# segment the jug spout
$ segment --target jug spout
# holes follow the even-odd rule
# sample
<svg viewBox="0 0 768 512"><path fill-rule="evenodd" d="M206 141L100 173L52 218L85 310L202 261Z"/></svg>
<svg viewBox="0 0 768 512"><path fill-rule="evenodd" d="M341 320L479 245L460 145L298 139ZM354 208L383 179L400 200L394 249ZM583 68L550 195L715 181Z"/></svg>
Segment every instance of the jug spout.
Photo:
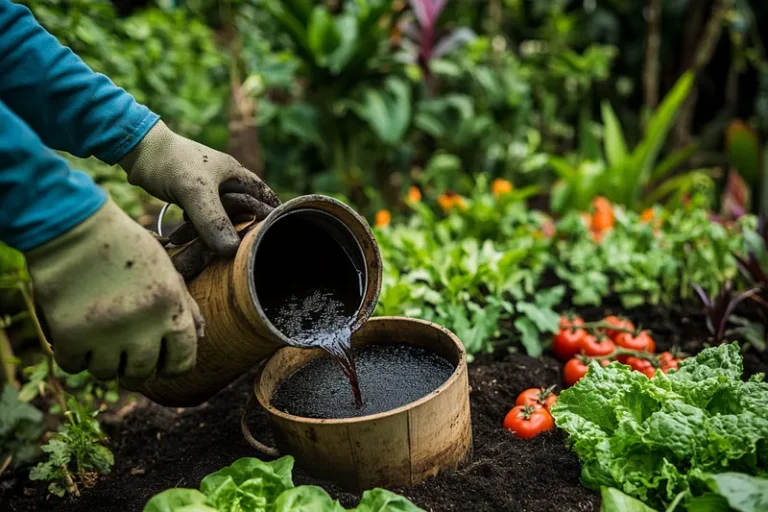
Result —
<svg viewBox="0 0 768 512"><path fill-rule="evenodd" d="M354 319L351 327L354 332L367 321L376 306L381 286L381 258L375 238L366 220L340 201L322 195L307 195L288 201L275 209L269 216L246 233L234 259L215 261L193 280L188 283L189 292L197 302L206 321L205 337L198 342L196 366L187 373L173 378L154 375L137 390L153 401L168 406L190 406L199 405L282 347L293 343L271 321L269 311L275 304L288 300L303 287L321 285L334 287L338 293L347 298L346 305Z"/></svg>

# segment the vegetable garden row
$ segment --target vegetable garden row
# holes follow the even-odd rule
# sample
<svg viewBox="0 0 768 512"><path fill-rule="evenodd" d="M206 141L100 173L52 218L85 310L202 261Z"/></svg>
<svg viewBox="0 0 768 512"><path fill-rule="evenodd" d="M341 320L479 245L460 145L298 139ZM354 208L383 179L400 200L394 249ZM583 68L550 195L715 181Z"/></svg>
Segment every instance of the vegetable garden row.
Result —
<svg viewBox="0 0 768 512"><path fill-rule="evenodd" d="M239 434L239 413L253 380L250 374L199 408L172 410L119 396L112 384L94 382L87 374L47 376L45 360L27 371L29 380L18 394L8 385L3 393L3 445L18 457L2 477L3 496L15 510L33 510L43 502L53 509L177 511L198 510L260 510L336 510L341 504L361 510L450 510L463 505L475 510L547 510L553 508L617 511L626 510L762 510L766 505L766 482L762 477L768 428L768 389L760 372L765 371L764 276L765 239L757 219L748 215L731 224L713 222L706 211L692 207L671 212L659 207L639 215L599 199L591 210L555 219L525 206L526 193L497 182L489 186L480 179L474 194L446 207L411 194L412 216L375 228L385 262L385 280L377 313L406 315L433 320L457 332L472 357L470 378L475 447L474 460L454 474L441 475L413 489L376 490L357 497L326 481L315 480L297 467L293 487L290 457L271 462L258 460ZM45 456L26 477L25 454L32 455L42 415L25 402L45 395L54 413L64 397L67 421L42 445ZM260 433L268 431L265 415L256 411L249 420ZM593 221L601 214L606 218L597 237Z"/></svg>

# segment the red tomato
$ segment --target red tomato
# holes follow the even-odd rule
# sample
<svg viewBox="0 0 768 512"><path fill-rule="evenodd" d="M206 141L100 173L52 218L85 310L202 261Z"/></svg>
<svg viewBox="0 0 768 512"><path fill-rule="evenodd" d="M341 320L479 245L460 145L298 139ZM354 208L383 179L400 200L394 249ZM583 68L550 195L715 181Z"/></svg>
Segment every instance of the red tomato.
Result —
<svg viewBox="0 0 768 512"><path fill-rule="evenodd" d="M630 366L634 370L644 374L650 378L654 376L656 370L651 362L647 360L639 358L633 357L627 357L626 364Z"/></svg>
<svg viewBox="0 0 768 512"><path fill-rule="evenodd" d="M576 358L572 358L566 363L563 370L563 377L565 386L568 387L572 386L586 374L588 370L588 366L582 361Z"/></svg>
<svg viewBox="0 0 768 512"><path fill-rule="evenodd" d="M618 317L614 315L603 318L603 323L607 323L620 329L625 329L634 330L635 328L634 324L629 320L625 318ZM615 341L618 335L623 334L623 331L619 331L612 329L606 329L605 332L608 337Z"/></svg>
<svg viewBox="0 0 768 512"><path fill-rule="evenodd" d="M580 326L584 324L584 319L578 316L571 317L565 316L561 316L560 319L559 326L561 330L569 327L576 326Z"/></svg>
<svg viewBox="0 0 768 512"><path fill-rule="evenodd" d="M565 361L581 352L583 339L588 335L586 331L582 329L578 329L574 330L568 327L560 330L553 338L553 351L556 357L561 361Z"/></svg>
<svg viewBox="0 0 768 512"><path fill-rule="evenodd" d="M525 439L532 438L542 432L550 430L554 428L554 421L550 413L545 409L535 409L523 406L517 406L510 410L504 419L503 426L504 428L513 432L517 438L521 438Z"/></svg>
<svg viewBox="0 0 768 512"><path fill-rule="evenodd" d="M581 345L583 353L588 356L595 357L607 356L615 351L615 345L613 341L609 339L600 339L592 335L587 335L582 339L582 343Z"/></svg>
<svg viewBox="0 0 768 512"><path fill-rule="evenodd" d="M651 353L655 350L655 344L647 331L642 331L636 337L629 333L620 333L616 336L615 341L618 346L629 350L638 351L645 351ZM616 359L625 364L628 356L618 356Z"/></svg>
<svg viewBox="0 0 768 512"><path fill-rule="evenodd" d="M669 352L664 352L660 354L659 361L659 367L662 372L666 373L670 370L675 370L679 369L679 358L675 358L673 354Z"/></svg>
<svg viewBox="0 0 768 512"><path fill-rule="evenodd" d="M548 410L557 401L557 395L549 388L531 388L524 391L517 397L516 404L518 406L529 406L537 409L542 407Z"/></svg>

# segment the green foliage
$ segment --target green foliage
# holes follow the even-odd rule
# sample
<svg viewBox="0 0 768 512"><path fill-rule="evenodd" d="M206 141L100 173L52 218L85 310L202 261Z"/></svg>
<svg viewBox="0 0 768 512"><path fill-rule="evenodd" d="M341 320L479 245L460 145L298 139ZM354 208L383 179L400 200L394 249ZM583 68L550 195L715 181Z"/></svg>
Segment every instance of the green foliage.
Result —
<svg viewBox="0 0 768 512"><path fill-rule="evenodd" d="M602 106L603 136L603 153L579 155L575 165L566 158L550 157L550 164L562 179L556 184L552 197L552 206L555 211L563 212L575 209L585 209L593 198L599 195L631 208L638 209L645 208L670 197L679 204L684 196L699 188L704 188L711 191L714 185L710 177L702 171L693 171L672 177L671 173L691 155L696 146L689 147L672 154L659 162L659 157L674 122L694 83L694 75L687 73L681 77L648 121L644 136L632 150L628 149L624 131L613 108L605 101ZM588 123L583 126L581 136L584 140L593 138ZM588 148L596 148L596 143L581 141Z"/></svg>
<svg viewBox="0 0 768 512"><path fill-rule="evenodd" d="M747 512L757 512L768 509L768 479L755 477L741 473L726 472L718 474L704 474L701 479L711 492L692 500L687 509L691 512L724 512L728 511Z"/></svg>
<svg viewBox="0 0 768 512"><path fill-rule="evenodd" d="M271 462L264 462L255 458L244 458L238 460L230 466L205 477L201 483L199 491L194 489L169 489L153 497L144 508L144 512L223 512L227 511L280 512L346 512L347 510L329 496L322 488L314 486L302 486L294 487L291 474L294 462L293 457L287 456ZM384 489L375 489L364 493L358 506L350 512L417 512L421 510L404 498Z"/></svg>
<svg viewBox="0 0 768 512"><path fill-rule="evenodd" d="M53 376L64 384L69 391L74 394L78 402L97 409L102 403L116 403L119 399L118 380L104 381L96 380L87 370L76 374L70 374L63 371L56 363L52 361ZM25 402L30 402L54 390L50 390L50 371L49 362L45 357L33 365L23 369L23 373L26 381L19 392L19 399ZM52 414L63 414L60 405L53 403L48 411Z"/></svg>
<svg viewBox="0 0 768 512"><path fill-rule="evenodd" d="M711 294L719 290L724 282L735 277L738 273L737 264L733 254L743 246L743 236L740 228L755 220L751 217L744 217L736 228L729 229L711 220L707 211L699 209L678 209L668 213L658 208L653 212L657 220L642 223L638 214L614 208L616 219L615 225L597 245L591 233L577 213L569 214L558 223L558 234L562 236L555 244L553 265L557 274L575 293L573 300L576 305L598 305L609 294L617 294L626 308L646 304L670 304L677 300L692 298L694 284L698 284Z"/></svg>
<svg viewBox="0 0 768 512"><path fill-rule="evenodd" d="M212 30L199 19L181 9L145 9L125 18L118 18L110 0L23 0L44 27L78 55L93 69L107 76L165 119L168 124L181 133L221 148L226 141L227 131L221 126L228 93L228 74L225 55L216 48ZM219 121L219 126L212 126L214 120Z"/></svg>
<svg viewBox="0 0 768 512"><path fill-rule="evenodd" d="M77 482L86 479L92 480L92 474L103 475L110 473L114 460L112 452L103 444L106 438L96 417L99 411L93 411L87 406L79 402L73 397L69 396L66 401L68 409L65 413L66 421L42 448L47 455L47 460L39 463L30 471L30 480L49 481L49 491L60 497L76 489Z"/></svg>
<svg viewBox="0 0 768 512"><path fill-rule="evenodd" d="M497 199L487 192L487 183L481 176L464 210L457 208L446 216L435 213L423 204L415 205L416 213L407 224L377 230L376 235L384 261L383 285L376 314L401 314L434 321L454 331L464 343L470 354L493 350L490 341L498 337L500 320L511 319L515 323L509 334L522 342L528 352L534 355L541 354L543 334L556 332L559 318L553 309L563 297L565 291L561 286L542 293L535 293L536 285L548 259L548 242L538 235L542 216L525 208L524 199L533 191L521 190Z"/></svg>
<svg viewBox="0 0 768 512"><path fill-rule="evenodd" d="M0 391L0 430L0 466L9 456L15 467L32 461L38 454L37 442L44 432L43 415L38 409L20 399L16 390L11 385L5 385Z"/></svg>
<svg viewBox="0 0 768 512"><path fill-rule="evenodd" d="M614 488L606 487L601 487L601 512L657 512L642 502Z"/></svg>
<svg viewBox="0 0 768 512"><path fill-rule="evenodd" d="M681 362L679 370L664 374L659 372L651 379L616 362L604 368L594 361L586 377L561 394L552 412L558 426L564 430L582 465L581 481L590 488L614 487L654 507L666 507L681 495L698 495L698 479L708 472L736 471L753 475L759 474L766 461L763 444L768 434L768 386L760 374L746 382L742 381L742 361L737 343L703 350L699 355Z"/></svg>

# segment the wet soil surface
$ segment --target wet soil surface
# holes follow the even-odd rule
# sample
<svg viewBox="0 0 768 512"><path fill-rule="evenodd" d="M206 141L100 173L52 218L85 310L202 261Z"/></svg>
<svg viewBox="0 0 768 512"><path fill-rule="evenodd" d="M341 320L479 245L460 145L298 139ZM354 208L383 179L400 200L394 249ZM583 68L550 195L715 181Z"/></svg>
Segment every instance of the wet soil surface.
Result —
<svg viewBox="0 0 768 512"><path fill-rule="evenodd" d="M599 511L599 495L580 486L578 459L565 447L564 436L558 431L549 432L530 440L518 440L499 426L520 391L530 387L561 384L561 364L547 356L538 359L506 352L478 357L470 366L471 401L474 438L474 460L456 473L439 476L411 489L396 489L427 511L467 511L485 512L512 511L541 512ZM138 409L121 424L111 428L111 446L115 453L116 465L112 474L101 479L93 488L84 490L81 498L74 500L47 499L44 486L27 480L25 471L7 472L0 481L0 511L110 511L129 512L140 511L149 498L165 489L175 487L197 487L204 476L229 464L241 457L258 455L242 438L239 428L240 407L250 392L253 376L247 375L202 406L184 410L171 409L153 405ZM676 345L691 353L700 352L708 335L697 307L664 309L647 307L632 310L630 319L653 331L660 351ZM320 484L347 507L355 506L358 497L341 491L332 484L314 479L298 469L294 472L296 484ZM745 356L746 374L767 371L766 356L749 353ZM256 411L249 420L254 432L269 441L265 415ZM597 320L601 315L614 312L601 309L579 311L587 320Z"/></svg>

